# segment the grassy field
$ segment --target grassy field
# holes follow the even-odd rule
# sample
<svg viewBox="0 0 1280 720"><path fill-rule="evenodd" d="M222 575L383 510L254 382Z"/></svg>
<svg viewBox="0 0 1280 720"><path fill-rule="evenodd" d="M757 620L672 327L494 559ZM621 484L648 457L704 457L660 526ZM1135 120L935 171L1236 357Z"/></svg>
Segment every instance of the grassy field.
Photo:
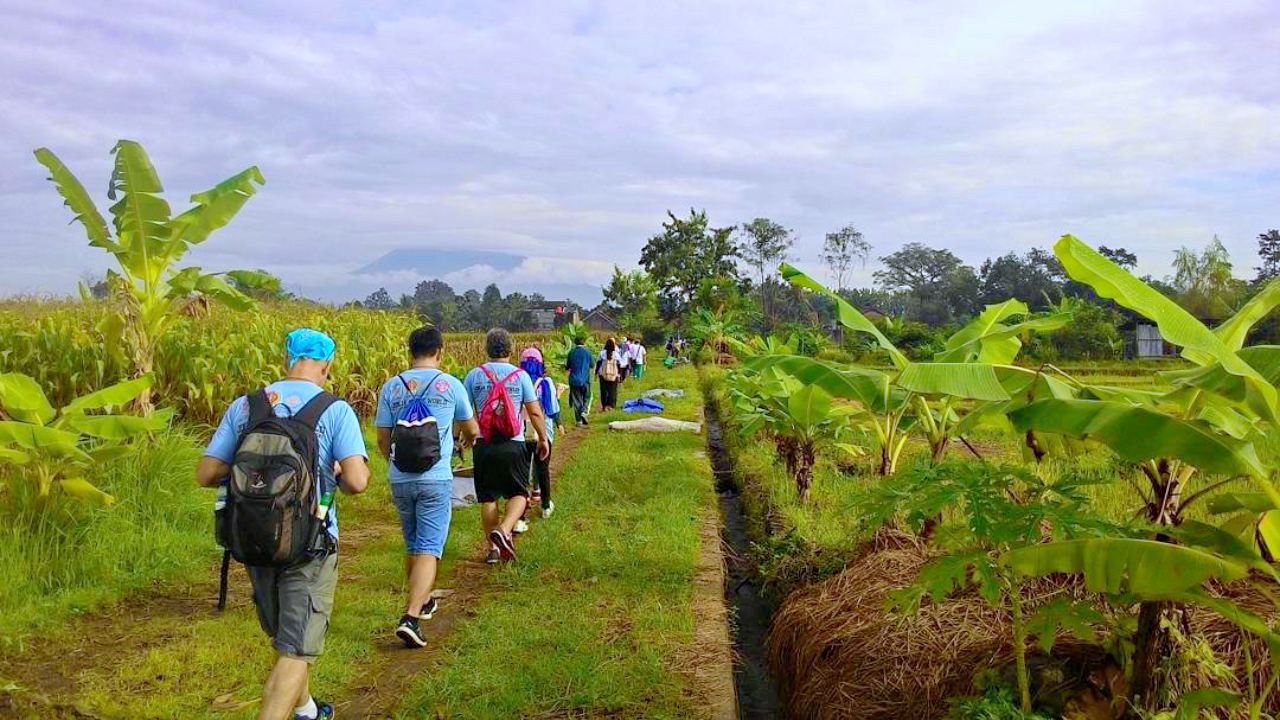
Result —
<svg viewBox="0 0 1280 720"><path fill-rule="evenodd" d="M478 512L473 508L455 512L439 586L455 592L445 599L431 648L420 655L399 648L390 634L402 601L402 546L385 479L385 462L374 459L375 485L363 496L340 499L343 534L337 602L324 656L314 675L315 694L358 716L445 717L699 717L707 705L690 672L694 619L689 596L699 554L699 522L715 511L711 477L700 435L649 436L609 433L598 415L594 428L560 447L577 446L557 477L557 516L533 522L516 565L493 569L479 564ZM119 505L77 520L58 548L34 542L20 524L6 525L0 612L8 643L0 654L0 688L9 686L32 717L238 718L251 717L273 652L257 627L243 575L234 575L230 610L213 613L217 551L209 528L212 496L195 488L189 476L202 439L177 432L131 461L109 469L107 482L121 499ZM656 367L641 385L685 387L687 398L673 402L668 415L692 419L701 412L692 369L669 372ZM641 389L631 382L624 398Z"/></svg>

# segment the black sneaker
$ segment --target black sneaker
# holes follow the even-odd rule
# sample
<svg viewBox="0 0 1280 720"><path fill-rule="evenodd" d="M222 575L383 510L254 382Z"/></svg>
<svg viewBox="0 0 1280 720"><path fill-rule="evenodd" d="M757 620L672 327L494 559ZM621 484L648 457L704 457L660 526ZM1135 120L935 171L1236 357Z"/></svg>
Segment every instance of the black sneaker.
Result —
<svg viewBox="0 0 1280 720"><path fill-rule="evenodd" d="M422 607L417 618L420 620L430 620L438 609L438 603L435 597L431 597Z"/></svg>
<svg viewBox="0 0 1280 720"><path fill-rule="evenodd" d="M426 646L427 642L421 631L417 618L410 615L404 615L395 633L402 641L407 648L421 648Z"/></svg>
<svg viewBox="0 0 1280 720"><path fill-rule="evenodd" d="M497 564L500 560L500 554L498 550L491 548L488 553L486 557L486 563L492 565Z"/></svg>
<svg viewBox="0 0 1280 720"><path fill-rule="evenodd" d="M501 560L509 562L516 559L516 550L512 538L504 533L499 529L495 529L489 533L490 542L497 548Z"/></svg>

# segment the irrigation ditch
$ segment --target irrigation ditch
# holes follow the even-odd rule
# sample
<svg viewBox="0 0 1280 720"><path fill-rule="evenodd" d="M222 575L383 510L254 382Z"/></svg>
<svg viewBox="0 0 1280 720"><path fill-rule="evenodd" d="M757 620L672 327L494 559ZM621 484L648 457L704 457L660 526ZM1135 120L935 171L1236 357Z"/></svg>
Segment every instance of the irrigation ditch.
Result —
<svg viewBox="0 0 1280 720"><path fill-rule="evenodd" d="M725 601L731 609L731 639L734 651L734 681L739 717L744 720L759 720L779 718L782 714L777 685L769 671L766 646L772 612L763 596L763 589L751 560L746 516L729 452L725 444L717 405L714 398L706 397L704 402L708 450L714 475L722 520L722 543L726 550Z"/></svg>

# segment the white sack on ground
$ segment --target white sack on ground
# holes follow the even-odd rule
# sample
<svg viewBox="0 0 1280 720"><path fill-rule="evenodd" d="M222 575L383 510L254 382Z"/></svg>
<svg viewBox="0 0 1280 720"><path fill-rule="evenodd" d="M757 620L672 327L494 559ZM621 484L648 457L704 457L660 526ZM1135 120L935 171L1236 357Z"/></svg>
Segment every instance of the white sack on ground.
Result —
<svg viewBox="0 0 1280 720"><path fill-rule="evenodd" d="M639 420L610 422L608 426L610 430L619 431L644 432L671 432L688 431L696 433L701 433L701 423L674 420L661 417L649 417Z"/></svg>
<svg viewBox="0 0 1280 720"><path fill-rule="evenodd" d="M666 397L675 398L683 398L685 393L682 389L676 389L656 388L642 392L641 397L647 399Z"/></svg>

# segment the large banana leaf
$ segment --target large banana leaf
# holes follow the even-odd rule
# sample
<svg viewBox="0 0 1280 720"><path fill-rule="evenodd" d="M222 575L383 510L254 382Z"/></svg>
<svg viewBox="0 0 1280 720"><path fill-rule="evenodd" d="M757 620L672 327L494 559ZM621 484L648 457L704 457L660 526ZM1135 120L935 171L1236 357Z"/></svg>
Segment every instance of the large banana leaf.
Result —
<svg viewBox="0 0 1280 720"><path fill-rule="evenodd" d="M904 368L910 361L900 352L877 327L837 293L830 290L798 269L786 262L779 267L783 278L794 285L826 296L835 303L838 320L846 327L852 330L868 334L875 338L880 347L888 353L896 368Z"/></svg>
<svg viewBox="0 0 1280 720"><path fill-rule="evenodd" d="M821 389L813 385L805 385L789 396L787 403L790 419L803 428L813 428L825 421L831 413L831 396Z"/></svg>
<svg viewBox="0 0 1280 720"><path fill-rule="evenodd" d="M854 400L870 410L879 414L901 410L909 400L909 393L892 385L890 376L880 371L865 367L837 365L805 356L785 355L762 355L748 360L745 365L748 369L761 372L776 368L791 375L804 383L820 387L834 398Z"/></svg>
<svg viewBox="0 0 1280 720"><path fill-rule="evenodd" d="M61 489L68 494L79 499L88 501L107 506L115 504L115 498L111 495L100 490L82 477L61 479L57 481Z"/></svg>
<svg viewBox="0 0 1280 720"><path fill-rule="evenodd" d="M1250 387L1251 408L1270 421L1277 420L1277 390L1248 364L1236 355L1236 350L1175 302L1147 285L1073 236L1065 235L1054 245L1055 252L1070 277L1091 286L1100 296L1114 300L1119 304L1156 322L1164 339L1183 348L1182 355L1202 366L1218 361L1228 373L1241 377Z"/></svg>
<svg viewBox="0 0 1280 720"><path fill-rule="evenodd" d="M1245 577L1250 569L1246 563L1217 556L1203 550L1151 540L1128 538L1090 538L1042 544L1013 549L1001 555L1001 562L1023 576L1038 577L1057 573L1082 574L1088 591L1115 594L1126 592L1146 598L1165 598L1196 590L1209 580L1232 581Z"/></svg>
<svg viewBox="0 0 1280 720"><path fill-rule="evenodd" d="M1214 433L1197 423L1183 421L1148 408L1110 401L1045 399L1011 411L1008 417L1020 431L1033 430L1094 440L1103 443L1124 459L1137 462L1158 458L1173 458L1189 463L1205 472L1232 476L1245 474L1264 479L1268 475L1258 458L1252 444Z"/></svg>
<svg viewBox="0 0 1280 720"><path fill-rule="evenodd" d="M900 387L922 395L941 395L969 399L989 401L1003 401L1011 398L1002 385L993 365L976 363L911 363L903 369L894 382Z"/></svg>
<svg viewBox="0 0 1280 720"><path fill-rule="evenodd" d="M237 310L246 310L254 306L254 300L230 285L216 275L203 273L199 267L187 267L172 275L168 280L170 298L184 298L194 293L198 292Z"/></svg>
<svg viewBox="0 0 1280 720"><path fill-rule="evenodd" d="M153 382L153 377L149 374L135 379L118 383L75 399L63 409L63 414L67 415L111 407L118 407L126 405L137 397L145 390L151 387Z"/></svg>
<svg viewBox="0 0 1280 720"><path fill-rule="evenodd" d="M226 225L240 210L251 196L256 193L255 182L260 186L266 183L257 166L252 166L206 190L190 197L195 206L174 218L171 226L174 237L190 244L202 243L214 231Z"/></svg>
<svg viewBox="0 0 1280 720"><path fill-rule="evenodd" d="M42 147L35 151L36 159L49 170L51 181L63 197L66 205L74 214L74 221L79 221L84 228L91 246L102 248L114 254L119 254L121 247L111 239L106 222L80 181L75 176L52 151Z"/></svg>
<svg viewBox="0 0 1280 720"><path fill-rule="evenodd" d="M1163 379L1178 388L1191 388L1216 395L1250 408L1255 407L1265 399L1257 395L1257 384L1248 382L1247 378L1227 371L1222 364L1217 362L1202 367L1159 373ZM1273 386L1280 384L1280 346L1259 345L1242 349L1235 354L1251 367L1269 384Z"/></svg>
<svg viewBox="0 0 1280 720"><path fill-rule="evenodd" d="M934 356L937 362L966 362L975 361L996 364L1010 364L1023 346L1019 336L1027 332L1038 332L1060 329L1070 321L1072 314L1067 312L1036 318L1032 318L1010 325L1003 323L1008 318L1028 315L1029 311L1024 302L1011 298L1001 303L987 306L981 314L948 339L943 350Z"/></svg>
<svg viewBox="0 0 1280 720"><path fill-rule="evenodd" d="M27 375L16 373L0 373L0 409L12 417L23 422L44 425L54 420L55 412L38 383Z"/></svg>
<svg viewBox="0 0 1280 720"><path fill-rule="evenodd" d="M1238 351L1242 348L1248 333L1256 323L1263 319L1280 304L1280 279L1273 279L1260 292L1255 295L1234 315L1212 331L1229 349Z"/></svg>
<svg viewBox="0 0 1280 720"><path fill-rule="evenodd" d="M152 277L164 266L163 258L166 254L171 210L169 205L159 194L163 188L155 169L143 147L135 141L121 140L112 148L115 158L108 195L113 200L120 199L110 207L119 242L127 252L120 255L121 262L134 274Z"/></svg>
<svg viewBox="0 0 1280 720"><path fill-rule="evenodd" d="M146 417L122 415L73 415L68 417L67 425L85 435L108 440L124 440L142 434L162 430L169 424L170 415L158 412Z"/></svg>
<svg viewBox="0 0 1280 720"><path fill-rule="evenodd" d="M79 434L49 427L13 421L0 421L0 444L11 444L25 449L46 452L57 457L74 457L87 460L88 456L78 449Z"/></svg>

